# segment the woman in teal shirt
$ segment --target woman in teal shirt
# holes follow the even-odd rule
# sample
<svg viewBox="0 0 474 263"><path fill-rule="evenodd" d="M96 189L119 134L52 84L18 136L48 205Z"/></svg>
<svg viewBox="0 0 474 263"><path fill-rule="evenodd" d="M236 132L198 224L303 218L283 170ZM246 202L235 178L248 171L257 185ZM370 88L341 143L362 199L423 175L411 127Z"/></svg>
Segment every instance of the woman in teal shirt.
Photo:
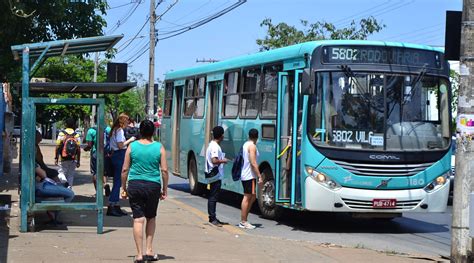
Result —
<svg viewBox="0 0 474 263"><path fill-rule="evenodd" d="M134 262L154 261L158 260L158 255L153 253L152 243L154 235L156 223L155 221L159 199L163 200L167 197L168 175L165 148L158 142L153 141L154 125L150 120L145 120L140 123L140 129L141 139L130 144L126 151L125 158L122 170L122 198L129 198L130 205L134 219L133 228L133 234L137 249L137 255ZM146 220L146 250L143 255L143 229ZM126 186L128 178L128 189Z"/></svg>

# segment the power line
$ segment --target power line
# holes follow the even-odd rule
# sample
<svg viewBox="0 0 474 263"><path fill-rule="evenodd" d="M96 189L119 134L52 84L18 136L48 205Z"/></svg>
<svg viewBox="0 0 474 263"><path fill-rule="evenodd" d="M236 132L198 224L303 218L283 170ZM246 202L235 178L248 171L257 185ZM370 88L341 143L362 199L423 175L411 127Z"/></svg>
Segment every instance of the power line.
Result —
<svg viewBox="0 0 474 263"><path fill-rule="evenodd" d="M149 42L147 42L133 54L126 59L125 61L130 64L136 60L136 57L139 53L141 57L145 52L149 50ZM132 60L131 61L131 62L128 61Z"/></svg>
<svg viewBox="0 0 474 263"><path fill-rule="evenodd" d="M159 40L164 40L184 33L191 30L199 27L223 15L231 11L246 2L246 0L239 0L239 1L217 13L191 25L177 30L171 31L165 34L170 35L162 38L157 39Z"/></svg>
<svg viewBox="0 0 474 263"><path fill-rule="evenodd" d="M148 16L144 23L139 30L134 36L130 42L124 47L120 49L117 53L117 54L126 49L127 47L131 45L131 44L137 37L142 31L149 21L150 19L150 15L148 15ZM160 0L155 6L155 10L163 1L164 0Z"/></svg>
<svg viewBox="0 0 474 263"><path fill-rule="evenodd" d="M131 54L135 54L135 52L138 52L137 49L145 43L148 43L149 39L149 36L145 36L142 38L140 38L140 40L134 44L134 45L129 48L127 52L123 53L122 52L123 56L129 56ZM120 51L124 51L123 49Z"/></svg>
<svg viewBox="0 0 474 263"><path fill-rule="evenodd" d="M371 8L365 10L361 12L355 14L333 22L333 24L337 24L342 22L351 21L355 18L354 17L358 16L362 14L364 14L374 9L376 9L387 4L388 3L390 3L390 0L387 1L379 5L377 5Z"/></svg>
<svg viewBox="0 0 474 263"><path fill-rule="evenodd" d="M388 13L406 6L414 3L414 0L412 0L406 4L404 0L401 1L403 2L396 3L387 7L382 8L384 9L378 10L376 11L371 14L372 17L377 17L384 14ZM340 23L337 25L335 26L340 27L346 27L348 26L353 22L351 21L347 23ZM364 17L365 16L358 16L359 17L356 19L360 19Z"/></svg>
<svg viewBox="0 0 474 263"><path fill-rule="evenodd" d="M134 13L137 9L140 4L141 4L143 0L138 0L140 1L137 1L135 6L132 6L123 18L118 20L116 24L110 29L108 33L109 35L111 34L127 21Z"/></svg>
<svg viewBox="0 0 474 263"><path fill-rule="evenodd" d="M440 30L439 28L435 28L435 29L419 33L415 36L411 37L400 38L403 40L407 40L412 41L415 39L425 38L428 34L428 36L433 35L440 35Z"/></svg>
<svg viewBox="0 0 474 263"><path fill-rule="evenodd" d="M131 59L138 54L138 56L134 58L131 62L129 62L130 64L134 62L142 56L149 50L150 50L150 43L148 43L142 48L143 50L140 54L136 53L129 58L129 60ZM169 11L178 3L178 0L175 0L175 2L169 5L164 12L159 15L156 20L158 21ZM161 2L163 2L162 0L155 6L155 10ZM158 40L155 40L155 46L158 42Z"/></svg>
<svg viewBox="0 0 474 263"><path fill-rule="evenodd" d="M410 31L395 35L389 36L390 37L385 37L385 39L394 39L401 36L405 36L409 35L418 34L417 32L423 31L427 29L441 26L444 23L440 23L436 24L420 28L419 28L415 30L410 30Z"/></svg>
<svg viewBox="0 0 474 263"><path fill-rule="evenodd" d="M227 13L238 7L246 2L246 0L237 0L239 1L230 6L220 11L189 26L167 33L165 34L171 34L171 35L161 38L157 38L157 39L155 43L155 46L158 41L168 39L175 36L179 35L196 28L201 26ZM148 47L135 57L132 61L128 62L130 64L132 63L138 59L144 54L148 51L149 47ZM164 14L160 15L161 16Z"/></svg>
<svg viewBox="0 0 474 263"><path fill-rule="evenodd" d="M134 2L131 1L131 2L120 5L113 7L109 7L108 10L110 10L123 7L134 3Z"/></svg>
<svg viewBox="0 0 474 263"><path fill-rule="evenodd" d="M211 16L212 15L208 15L197 19L186 22L182 24L173 23L173 22L167 22L172 24L176 25L174 26L159 28L159 31L163 33L161 34L166 34L170 32L174 32L175 31L174 28L178 28L181 27L181 28L191 25L200 21ZM225 3L218 6L211 11L214 11L220 9L221 9L221 7L226 5L231 1L226 1ZM181 19L185 17L181 17L181 18L175 21L174 22L181 20ZM166 28L166 30L170 30L172 31L165 31ZM172 28L173 30L171 30Z"/></svg>

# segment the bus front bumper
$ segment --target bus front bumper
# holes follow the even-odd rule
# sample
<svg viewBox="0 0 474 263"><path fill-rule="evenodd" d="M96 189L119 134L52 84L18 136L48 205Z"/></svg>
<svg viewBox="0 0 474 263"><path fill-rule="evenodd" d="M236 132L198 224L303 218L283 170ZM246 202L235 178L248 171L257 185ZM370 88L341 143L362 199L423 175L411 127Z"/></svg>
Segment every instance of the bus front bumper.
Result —
<svg viewBox="0 0 474 263"><path fill-rule="evenodd" d="M449 193L450 183L450 179L443 185L431 192L427 192L422 189L398 190L373 190L350 188L343 187L337 190L331 190L308 177L305 179L305 194L304 205L305 209L312 211L352 212L372 212L390 213L413 212L443 212L446 210ZM385 200L396 200L396 206L393 208L373 208L374 199Z"/></svg>

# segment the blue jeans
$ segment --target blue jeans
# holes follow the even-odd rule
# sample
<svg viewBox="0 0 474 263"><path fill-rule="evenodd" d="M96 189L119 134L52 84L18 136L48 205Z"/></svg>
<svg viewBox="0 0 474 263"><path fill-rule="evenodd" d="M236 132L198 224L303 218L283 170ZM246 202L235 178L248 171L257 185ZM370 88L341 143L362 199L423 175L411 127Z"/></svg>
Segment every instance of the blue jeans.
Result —
<svg viewBox="0 0 474 263"><path fill-rule="evenodd" d="M51 183L47 182L44 182L43 184L36 189L36 195L39 197L64 197L65 202L71 202L74 197L74 193L72 190L61 185L55 185Z"/></svg>
<svg viewBox="0 0 474 263"><path fill-rule="evenodd" d="M115 205L119 202L119 198L121 185L121 173L124 161L126 151L127 150L123 149L122 150L114 151L111 158L113 167L113 185L111 193L109 198L109 202L111 205Z"/></svg>

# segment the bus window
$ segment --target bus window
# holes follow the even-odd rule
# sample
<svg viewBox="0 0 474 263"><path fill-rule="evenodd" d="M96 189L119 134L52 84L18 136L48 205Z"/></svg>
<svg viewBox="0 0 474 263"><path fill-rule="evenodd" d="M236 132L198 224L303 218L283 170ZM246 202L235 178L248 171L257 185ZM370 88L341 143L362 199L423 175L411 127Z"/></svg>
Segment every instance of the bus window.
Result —
<svg viewBox="0 0 474 263"><path fill-rule="evenodd" d="M241 93L240 116L243 117L257 117L258 113L258 98L257 93L258 93L261 81L261 69L259 68L244 70L243 77L244 84L243 88L243 92Z"/></svg>
<svg viewBox="0 0 474 263"><path fill-rule="evenodd" d="M225 77L224 86L223 102L223 106L222 117L233 118L237 117L238 111L239 96L238 94L239 72L229 72L231 73L226 73Z"/></svg>
<svg viewBox="0 0 474 263"><path fill-rule="evenodd" d="M264 69L264 83L262 92L261 97L261 116L264 118L275 118L277 109L277 101L278 79L278 72L282 71L282 65L273 65L271 66L266 66Z"/></svg>
<svg viewBox="0 0 474 263"><path fill-rule="evenodd" d="M173 96L173 82L167 82L165 88L165 95L163 115L164 118L169 118L171 115L172 104Z"/></svg>
<svg viewBox="0 0 474 263"><path fill-rule="evenodd" d="M185 93L185 105L184 116L186 117L190 117L193 115L194 111L195 102L194 101L194 79L188 79L187 81Z"/></svg>
<svg viewBox="0 0 474 263"><path fill-rule="evenodd" d="M194 118L203 118L204 114L205 94L206 78L201 76L198 80L197 85L195 92L195 105Z"/></svg>

